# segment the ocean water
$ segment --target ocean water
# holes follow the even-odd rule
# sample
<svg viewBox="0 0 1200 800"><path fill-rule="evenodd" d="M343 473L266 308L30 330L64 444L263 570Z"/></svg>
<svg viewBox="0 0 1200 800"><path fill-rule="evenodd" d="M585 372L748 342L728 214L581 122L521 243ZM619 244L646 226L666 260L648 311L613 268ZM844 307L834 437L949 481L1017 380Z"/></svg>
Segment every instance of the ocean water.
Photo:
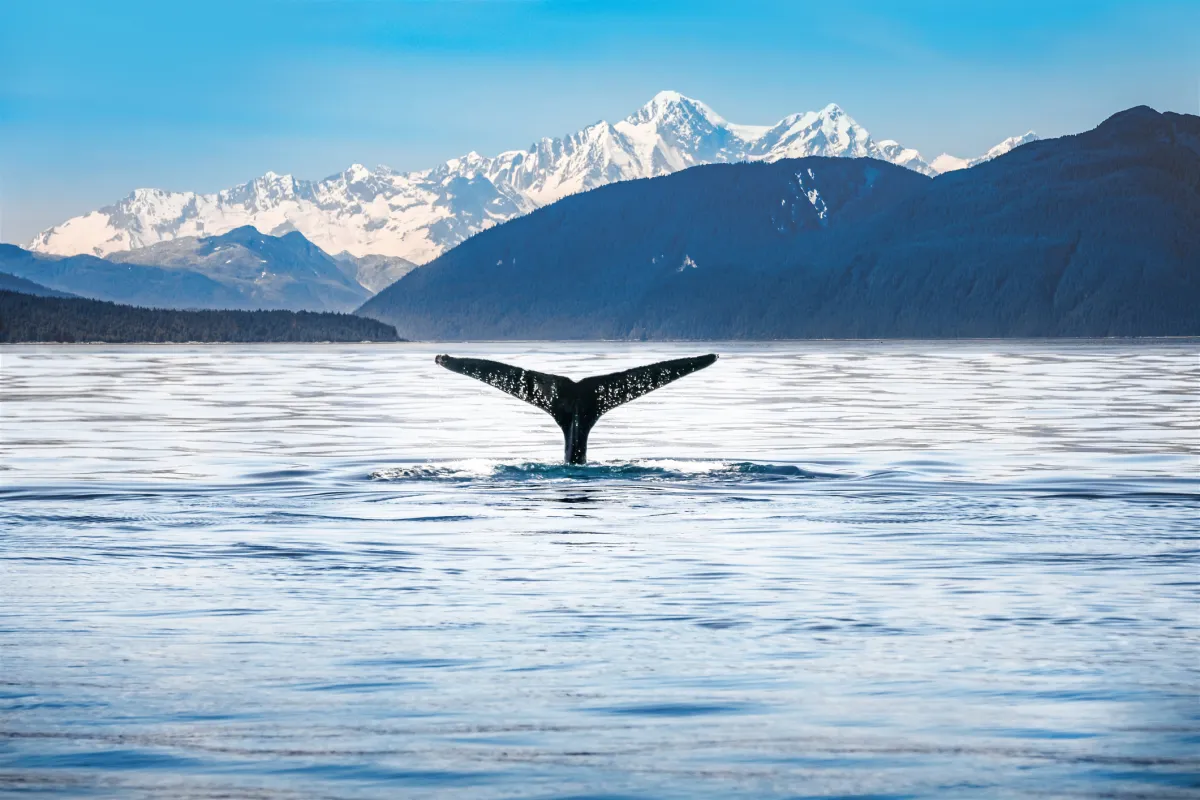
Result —
<svg viewBox="0 0 1200 800"><path fill-rule="evenodd" d="M0 348L0 795L223 798L569 798L1022 797L1197 798L1200 786L1200 341L452 345L448 350L581 377L681 355L721 352L718 364L608 414L592 432L589 467L561 467L561 435L544 413L432 363L438 345L284 346L26 346Z"/></svg>

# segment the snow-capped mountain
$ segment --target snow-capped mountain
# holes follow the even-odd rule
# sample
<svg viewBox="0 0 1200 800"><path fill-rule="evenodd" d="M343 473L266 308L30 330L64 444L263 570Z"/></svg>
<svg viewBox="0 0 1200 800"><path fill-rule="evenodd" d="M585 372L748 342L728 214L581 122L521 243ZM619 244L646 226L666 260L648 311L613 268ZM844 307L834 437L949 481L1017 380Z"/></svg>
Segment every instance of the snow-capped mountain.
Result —
<svg viewBox="0 0 1200 800"><path fill-rule="evenodd" d="M475 232L535 208L525 198L499 190L487 180L454 175L440 177L428 172L400 174L383 167L373 171L356 164L343 172L320 181L307 181L272 173L212 195L139 188L117 204L69 220L35 236L28 249L64 255L84 253L101 256L114 252L137 249L178 238L211 236L249 225L277 237L296 229L328 253L396 255L424 263Z"/></svg>
<svg viewBox="0 0 1200 800"><path fill-rule="evenodd" d="M473 152L428 170L400 174L384 166L371 171L359 164L318 182L272 173L212 195L139 188L118 203L64 222L37 235L28 248L48 253L105 255L187 236L213 236L248 224L275 236L295 229L329 253L394 256L421 265L476 233L571 194L618 181L665 175L694 165L718 162L768 161L812 155L879 158L933 176L937 171L916 152L890 140L876 141L837 105L790 116L769 127L732 124L704 104L674 92L661 92L631 116L614 124L602 121L564 138L543 139L529 148L488 157Z"/></svg>
<svg viewBox="0 0 1200 800"><path fill-rule="evenodd" d="M985 155L972 159L963 159L944 153L937 157L931 164L935 173L939 174L969 168L992 160L1009 152L1022 145L1039 140L1038 135L1033 131L1029 131L1020 137L1010 137L992 148Z"/></svg>

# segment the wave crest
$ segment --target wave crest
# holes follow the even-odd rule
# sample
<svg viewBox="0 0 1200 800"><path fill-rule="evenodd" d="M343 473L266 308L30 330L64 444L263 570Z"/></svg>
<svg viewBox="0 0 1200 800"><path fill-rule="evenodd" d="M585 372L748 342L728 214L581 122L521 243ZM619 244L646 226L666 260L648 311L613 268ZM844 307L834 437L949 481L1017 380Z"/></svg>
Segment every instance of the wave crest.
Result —
<svg viewBox="0 0 1200 800"><path fill-rule="evenodd" d="M621 462L601 462L584 465L570 465L559 463L529 462L511 463L477 460L401 465L372 471L369 476L372 480L395 481L476 481L499 482L549 481L604 481L608 480L686 482L696 480L741 482L762 481L833 479L844 478L849 476L808 470L793 464L775 464L741 461L648 460Z"/></svg>

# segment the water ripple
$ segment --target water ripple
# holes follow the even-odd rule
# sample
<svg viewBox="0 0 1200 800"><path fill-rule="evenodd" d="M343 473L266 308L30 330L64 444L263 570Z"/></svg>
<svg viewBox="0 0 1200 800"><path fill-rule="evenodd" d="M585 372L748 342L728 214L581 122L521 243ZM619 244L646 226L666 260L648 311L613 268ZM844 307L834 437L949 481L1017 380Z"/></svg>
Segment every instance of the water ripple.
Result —
<svg viewBox="0 0 1200 800"><path fill-rule="evenodd" d="M595 465L558 465L562 436L543 413L440 372L425 345L311 347L5 347L0 440L0 793L116 797L527 797L698 798L1047 796L1194 798L1200 785L1200 670L1196 663L1200 590L1200 348L1196 342L834 342L716 345L718 365L606 415L591 436ZM692 346L528 343L467 345L472 354L578 375L693 353Z"/></svg>

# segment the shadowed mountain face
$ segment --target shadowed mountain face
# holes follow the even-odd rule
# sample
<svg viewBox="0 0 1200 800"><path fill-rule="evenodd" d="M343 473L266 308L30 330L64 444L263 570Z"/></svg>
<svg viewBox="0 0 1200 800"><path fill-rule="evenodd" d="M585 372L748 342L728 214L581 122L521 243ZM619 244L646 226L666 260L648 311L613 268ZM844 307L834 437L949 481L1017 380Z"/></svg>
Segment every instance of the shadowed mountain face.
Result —
<svg viewBox="0 0 1200 800"><path fill-rule="evenodd" d="M105 259L88 256L52 257L6 245L0 246L0 269L54 289L101 300L167 308L283 309L325 311L349 311L371 294L327 255L296 231L275 238L248 227L243 227L217 237L187 237L128 252L114 253Z"/></svg>
<svg viewBox="0 0 1200 800"><path fill-rule="evenodd" d="M921 189L931 179L883 161L820 158L694 168L662 178L615 184L572 197L476 237L397 282L363 307L364 315L404 321L397 324L428 338L620 338L655 332L645 327L648 300L714 270L756 273L808 248L807 242L829 230L860 223ZM710 304L680 310L705 325Z"/></svg>
<svg viewBox="0 0 1200 800"><path fill-rule="evenodd" d="M237 291L199 273L189 270L119 264L107 260L85 255L65 257L48 256L24 250L16 246L0 244L0 270L56 290L86 297L136 305L184 308L244 308L243 299Z"/></svg>
<svg viewBox="0 0 1200 800"><path fill-rule="evenodd" d="M346 250L333 257L340 269L349 277L372 293L382 290L417 267L418 265L401 257L377 255L355 256Z"/></svg>
<svg viewBox="0 0 1200 800"><path fill-rule="evenodd" d="M371 294L354 279L347 275L331 257L295 230L278 237L263 234L251 226L244 226L219 236L205 237L185 237L156 244L136 250L111 254L108 259L121 263L182 268L198 272L238 291L254 307L344 311L352 309Z"/></svg>
<svg viewBox="0 0 1200 800"><path fill-rule="evenodd" d="M987 163L931 179L877 160L808 158L763 164L701 166L663 178L613 185L572 197L477 236L381 292L361 312L394 324L409 338L699 338L1174 335L1200 333L1200 118L1140 108L1125 111L1085 134L1030 143Z"/></svg>
<svg viewBox="0 0 1200 800"><path fill-rule="evenodd" d="M6 273L0 272L0 291L14 292L41 297L73 297L69 293L57 291L28 280Z"/></svg>

